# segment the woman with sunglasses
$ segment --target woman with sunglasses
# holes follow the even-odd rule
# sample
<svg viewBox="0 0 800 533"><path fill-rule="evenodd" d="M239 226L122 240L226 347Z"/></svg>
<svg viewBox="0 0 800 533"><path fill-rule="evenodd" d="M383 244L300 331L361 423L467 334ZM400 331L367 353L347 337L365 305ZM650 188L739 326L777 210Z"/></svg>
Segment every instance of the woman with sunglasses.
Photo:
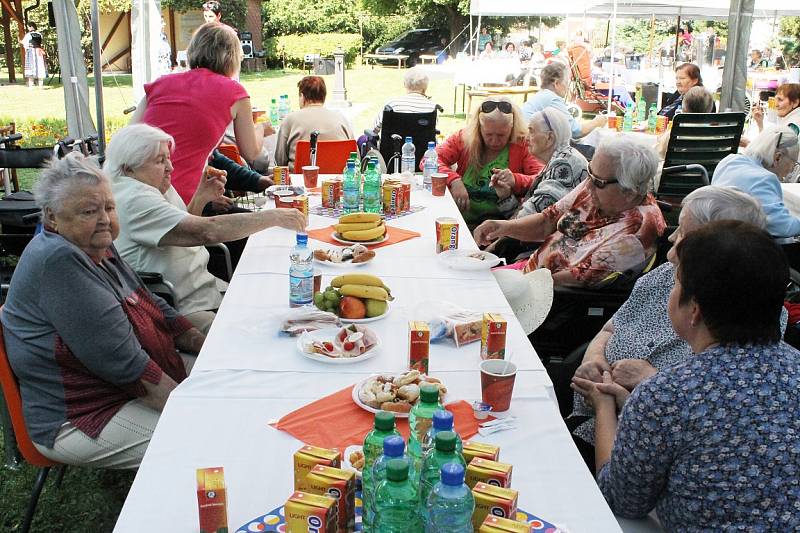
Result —
<svg viewBox="0 0 800 533"><path fill-rule="evenodd" d="M554 283L560 285L600 287L611 283L621 276L634 279L642 272L656 251L656 240L665 228L664 219L649 190L650 183L658 167L658 156L652 148L632 142L620 136L615 136L601 142L587 171L587 179L559 201L542 212L511 220L493 220L482 223L473 233L478 244L485 245L503 236L508 236L524 242L543 242L531 257L507 267L527 272L540 268L547 268L552 272Z"/></svg>
<svg viewBox="0 0 800 533"><path fill-rule="evenodd" d="M518 206L517 199L512 197L525 195L544 164L529 152L526 140L526 123L519 108L506 98L496 96L487 98L471 116L465 128L452 135L437 148L439 171L448 175L448 187L470 230L487 219L505 219L512 215ZM457 164L456 171L451 167Z"/></svg>
<svg viewBox="0 0 800 533"><path fill-rule="evenodd" d="M222 16L220 3L216 1L212 0L204 3L202 7L203 9L203 16L206 23L210 23L214 22L221 23L221 18Z"/></svg>

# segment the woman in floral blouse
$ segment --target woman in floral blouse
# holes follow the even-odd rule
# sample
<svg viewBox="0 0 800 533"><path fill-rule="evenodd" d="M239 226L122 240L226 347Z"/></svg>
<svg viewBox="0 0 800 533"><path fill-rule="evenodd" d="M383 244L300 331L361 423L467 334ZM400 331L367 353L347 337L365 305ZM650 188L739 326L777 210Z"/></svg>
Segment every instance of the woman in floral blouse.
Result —
<svg viewBox="0 0 800 533"><path fill-rule="evenodd" d="M639 385L629 397L626 388L614 383L608 370L603 373L603 384L575 377L574 386L593 404L597 417L595 436L598 484L613 512L624 517L645 517L654 507L667 531L800 531L800 352L782 342L778 324L790 271L784 253L763 230L739 221L717 221L686 235L676 246L678 263L674 287L670 295L668 313L676 333L688 342L694 355L684 362L665 369ZM617 406L623 406L618 421Z"/></svg>

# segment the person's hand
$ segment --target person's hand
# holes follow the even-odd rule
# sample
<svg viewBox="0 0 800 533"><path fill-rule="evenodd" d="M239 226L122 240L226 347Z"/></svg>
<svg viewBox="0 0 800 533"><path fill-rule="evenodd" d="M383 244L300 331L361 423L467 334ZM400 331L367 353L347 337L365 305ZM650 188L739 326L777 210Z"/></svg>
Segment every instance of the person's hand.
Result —
<svg viewBox="0 0 800 533"><path fill-rule="evenodd" d="M213 212L217 213L226 212L234 203L234 199L230 198L223 195L211 200L212 208Z"/></svg>
<svg viewBox="0 0 800 533"><path fill-rule="evenodd" d="M586 402L596 410L601 406L610 404L617 409L621 409L630 393L622 386L613 382L610 372L604 371L602 377L602 382L599 383L578 377L573 377L571 385L572 390L576 392L585 398Z"/></svg>
<svg viewBox="0 0 800 533"><path fill-rule="evenodd" d="M500 200L503 200L511 196L513 188L515 184L515 179L513 173L507 169L493 169L493 173L490 182L490 186L494 188L497 195Z"/></svg>
<svg viewBox="0 0 800 533"><path fill-rule="evenodd" d="M574 376L598 383L602 382L603 372L611 371L612 367L604 360L601 361L597 360L590 360L582 363L575 372Z"/></svg>
<svg viewBox="0 0 800 533"><path fill-rule="evenodd" d="M297 232L301 232L305 231L307 223L305 215L299 210L291 208L276 208L265 211L272 219L272 226L277 226Z"/></svg>
<svg viewBox="0 0 800 533"><path fill-rule="evenodd" d="M261 176L258 181L256 186L257 192L263 191L274 184L273 179L267 176Z"/></svg>
<svg viewBox="0 0 800 533"><path fill-rule="evenodd" d="M219 199L224 197L226 179L226 172L206 165L200 181L194 195L194 200L199 201L200 205L205 205L209 202L226 202Z"/></svg>
<svg viewBox="0 0 800 533"><path fill-rule="evenodd" d="M272 126L270 122L264 121L266 122L259 122L255 124L256 137L267 137L276 133Z"/></svg>
<svg viewBox="0 0 800 533"><path fill-rule="evenodd" d="M464 212L469 210L470 201L468 192L461 179L457 179L450 183L450 191L453 198L460 211Z"/></svg>
<svg viewBox="0 0 800 533"><path fill-rule="evenodd" d="M647 361L639 359L624 359L615 362L611 366L611 370L613 381L618 384L631 391L642 381L656 374L657 370Z"/></svg>
<svg viewBox="0 0 800 533"><path fill-rule="evenodd" d="M504 220L487 220L482 223L474 230L473 235L476 243L482 246L485 246L490 244L504 235L503 228L508 222Z"/></svg>
<svg viewBox="0 0 800 533"><path fill-rule="evenodd" d="M618 411L621 411L630 393L626 388L614 381L612 375L608 372L603 372L603 382L595 384L596 389L607 396L613 397Z"/></svg>
<svg viewBox="0 0 800 533"><path fill-rule="evenodd" d="M760 130L763 128L764 111L759 100L752 108L752 118L756 123Z"/></svg>

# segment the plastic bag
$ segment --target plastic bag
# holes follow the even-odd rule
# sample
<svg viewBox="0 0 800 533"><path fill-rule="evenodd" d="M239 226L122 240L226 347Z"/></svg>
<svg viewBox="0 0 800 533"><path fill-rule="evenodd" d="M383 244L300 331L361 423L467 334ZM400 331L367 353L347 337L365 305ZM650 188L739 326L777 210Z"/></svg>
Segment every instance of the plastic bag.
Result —
<svg viewBox="0 0 800 533"><path fill-rule="evenodd" d="M423 320L428 323L431 334L431 343L444 339L452 339L458 347L480 340L481 334L483 313L476 311L462 308L450 302L440 301L424 301L415 306L413 316L418 320Z"/></svg>

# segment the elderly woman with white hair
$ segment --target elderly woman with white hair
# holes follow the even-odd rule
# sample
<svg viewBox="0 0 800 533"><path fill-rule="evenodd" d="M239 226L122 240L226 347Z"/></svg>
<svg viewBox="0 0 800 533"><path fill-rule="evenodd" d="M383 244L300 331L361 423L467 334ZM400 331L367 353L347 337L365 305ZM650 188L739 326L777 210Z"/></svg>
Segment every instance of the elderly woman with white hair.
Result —
<svg viewBox="0 0 800 533"><path fill-rule="evenodd" d="M224 176L208 175L202 178L188 208L171 184L172 169L171 154L175 145L172 137L161 130L145 124L136 124L121 129L114 136L108 146L105 169L111 179L122 229L116 243L123 258L137 270L159 273L175 287L176 308L202 331L208 332L222 299L215 278L207 270L209 255L203 245L244 238L258 231L275 226L301 232L305 227L305 218L301 212L291 209L277 209L206 217L200 216L204 205L220 194L224 185Z"/></svg>
<svg viewBox="0 0 800 533"><path fill-rule="evenodd" d="M638 277L655 254L658 236L664 231L665 223L661 212L649 190L651 181L658 167L658 155L650 148L616 136L601 142L587 171L587 179L559 201L542 212L511 220L488 220L474 230L475 241L484 245L506 235L524 242L544 241L530 258L507 267L527 272L540 268L547 268L552 272L555 285L599 287L612 283L621 275L629 279Z"/></svg>
<svg viewBox="0 0 800 533"><path fill-rule="evenodd" d="M94 163L78 154L71 154L62 160L54 160L41 174L33 193L42 213L44 231L35 237L22 253L2 313L3 330L9 361L20 386L26 427L39 453L57 462L107 468L138 468L168 395L187 374L187 367L176 350L198 353L206 337L185 318L146 288L131 267L121 258L113 244L120 230L110 182Z"/></svg>
<svg viewBox="0 0 800 533"><path fill-rule="evenodd" d="M387 107L392 109L395 113L429 113L435 110L437 105L426 93L430 81L428 75L424 70L417 66L408 70L404 76L403 81L406 94L402 96L392 98L387 101L378 113L375 120L373 131L376 136L380 133L382 126L383 112Z"/></svg>

